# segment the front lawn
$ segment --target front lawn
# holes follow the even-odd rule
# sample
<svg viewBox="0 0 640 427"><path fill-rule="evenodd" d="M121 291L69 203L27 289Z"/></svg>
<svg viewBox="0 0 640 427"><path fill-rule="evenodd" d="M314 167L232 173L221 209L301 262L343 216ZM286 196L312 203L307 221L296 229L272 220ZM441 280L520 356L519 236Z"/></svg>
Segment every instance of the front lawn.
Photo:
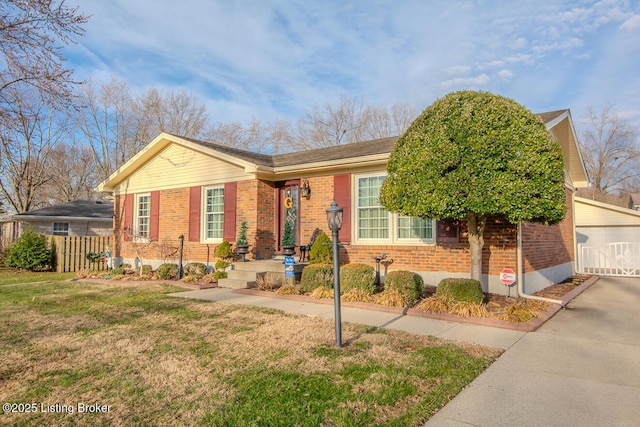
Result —
<svg viewBox="0 0 640 427"><path fill-rule="evenodd" d="M497 358L500 351L477 346L459 346L432 338L350 324L343 325L344 348L334 348L334 327L331 321L264 309L169 297L165 294L182 290L174 286L151 282L142 285L123 282L100 284L63 281L58 278L45 278L34 283L18 283L6 273L0 274L0 402L17 404L6 409L33 412L21 413L2 410L0 424L33 425L178 425L249 426L378 425L419 426Z"/></svg>

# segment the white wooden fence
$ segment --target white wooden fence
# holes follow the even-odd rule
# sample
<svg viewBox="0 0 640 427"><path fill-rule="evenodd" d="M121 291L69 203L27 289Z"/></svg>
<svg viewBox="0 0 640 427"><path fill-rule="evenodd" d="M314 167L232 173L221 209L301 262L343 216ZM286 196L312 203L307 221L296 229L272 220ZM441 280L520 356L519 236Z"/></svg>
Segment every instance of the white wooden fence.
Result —
<svg viewBox="0 0 640 427"><path fill-rule="evenodd" d="M640 277L640 243L632 242L618 242L597 246L587 246L583 244L578 245L577 258L578 272L588 274L594 274L604 276L613 276Z"/></svg>

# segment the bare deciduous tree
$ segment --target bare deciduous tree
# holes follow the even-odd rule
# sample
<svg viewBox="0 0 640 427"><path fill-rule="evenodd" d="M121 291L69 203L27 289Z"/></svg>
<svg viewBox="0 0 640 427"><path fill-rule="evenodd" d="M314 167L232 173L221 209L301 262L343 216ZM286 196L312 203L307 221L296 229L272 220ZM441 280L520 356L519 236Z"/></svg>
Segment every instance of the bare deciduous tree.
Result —
<svg viewBox="0 0 640 427"><path fill-rule="evenodd" d="M87 22L88 18L78 12L78 8L68 8L63 1L57 2L50 0L2 0L0 4L0 50L2 54L0 61L0 99L5 103L10 101L5 95L7 88L17 84L37 88L43 98L51 105L53 101L68 105L73 97L73 88L72 71L63 67L64 59L60 52L61 48L74 42L74 38L82 35L84 31L81 25Z"/></svg>
<svg viewBox="0 0 640 427"><path fill-rule="evenodd" d="M64 122L57 111L42 100L38 93L25 91L18 84L4 89L5 98L10 94L12 110L10 114L11 119L4 118L0 131L1 154L0 159L0 190L4 198L18 214L41 206L46 205L46 196L43 192L43 188L51 179L51 171L49 167L50 155L53 149L62 139L66 131Z"/></svg>
<svg viewBox="0 0 640 427"><path fill-rule="evenodd" d="M604 195L636 189L640 183L640 148L638 144L637 131L633 126L618 117L611 104L605 104L599 112L590 107L586 111L584 122L585 126L582 141L580 145L584 160L592 185L590 190L593 198L601 200Z"/></svg>
<svg viewBox="0 0 640 427"><path fill-rule="evenodd" d="M88 146L75 142L70 143L62 142L50 150L48 163L50 180L45 184L44 191L49 205L60 204L77 200L91 200L97 196L93 190L97 183L96 175L93 171L93 159L91 150Z"/></svg>
<svg viewBox="0 0 640 427"><path fill-rule="evenodd" d="M207 125L209 121L206 108L195 96L183 90L164 92L151 88L139 98L139 111L143 113L138 117L139 128L148 130L150 139L156 136L161 132L167 132L190 138L202 138Z"/></svg>

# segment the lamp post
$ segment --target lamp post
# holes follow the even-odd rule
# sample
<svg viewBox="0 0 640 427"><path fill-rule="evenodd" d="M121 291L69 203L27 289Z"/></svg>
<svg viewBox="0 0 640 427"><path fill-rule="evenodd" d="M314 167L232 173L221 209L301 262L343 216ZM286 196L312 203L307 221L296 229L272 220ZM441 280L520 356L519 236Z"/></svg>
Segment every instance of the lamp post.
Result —
<svg viewBox="0 0 640 427"><path fill-rule="evenodd" d="M339 238L339 230L341 229L343 220L343 209L337 206L337 202L333 200L330 207L326 210L328 226L332 232L333 256L334 295L335 321L336 345L338 348L342 346L341 331L341 320L340 297L340 275L339 252L338 242Z"/></svg>

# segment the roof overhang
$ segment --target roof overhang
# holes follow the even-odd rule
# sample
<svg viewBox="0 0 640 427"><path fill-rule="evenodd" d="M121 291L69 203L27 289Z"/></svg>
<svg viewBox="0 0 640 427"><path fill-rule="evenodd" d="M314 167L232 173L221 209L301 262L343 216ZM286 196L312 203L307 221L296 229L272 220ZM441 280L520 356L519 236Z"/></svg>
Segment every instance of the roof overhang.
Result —
<svg viewBox="0 0 640 427"><path fill-rule="evenodd" d="M112 223L114 218L94 217L86 217L64 216L56 216L34 215L24 215L18 214L11 217L14 221L59 221L63 222L68 221L68 222L75 221L105 222Z"/></svg>

